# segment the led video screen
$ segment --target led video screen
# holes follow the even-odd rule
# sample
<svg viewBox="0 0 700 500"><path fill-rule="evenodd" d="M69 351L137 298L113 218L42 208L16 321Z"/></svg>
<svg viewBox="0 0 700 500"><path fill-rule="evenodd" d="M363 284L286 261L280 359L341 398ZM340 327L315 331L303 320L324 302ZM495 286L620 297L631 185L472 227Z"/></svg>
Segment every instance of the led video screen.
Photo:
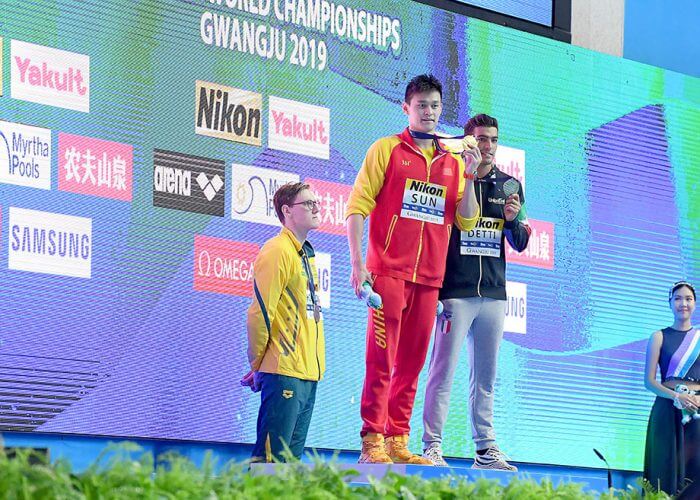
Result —
<svg viewBox="0 0 700 500"><path fill-rule="evenodd" d="M322 225L309 237L318 254L327 348L327 373L319 388L307 446L359 450L359 402L363 381L366 309L349 287L349 256L343 216L352 184L368 146L379 137L400 132L408 124L400 106L409 77L430 71L444 83L441 132L456 135L471 114L488 113L500 119L498 166L523 182L532 236L524 254L509 251L506 333L501 348L495 406L495 427L500 445L515 461L600 466L591 448L602 450L614 468L641 469L646 421L652 397L642 388L643 354L649 334L672 321L665 296L669 284L679 278L698 280L697 196L700 81L692 78L559 43L411 2L295 0L4 2L0 28L0 430L241 443L253 443L259 398L238 384L247 369L245 324L252 293L253 260L262 244L281 229L270 200L276 187L289 181L308 180L321 203ZM443 447L448 456L473 456L467 408L468 366L463 352L453 391ZM413 413L411 443L418 450L426 373L424 368Z"/></svg>

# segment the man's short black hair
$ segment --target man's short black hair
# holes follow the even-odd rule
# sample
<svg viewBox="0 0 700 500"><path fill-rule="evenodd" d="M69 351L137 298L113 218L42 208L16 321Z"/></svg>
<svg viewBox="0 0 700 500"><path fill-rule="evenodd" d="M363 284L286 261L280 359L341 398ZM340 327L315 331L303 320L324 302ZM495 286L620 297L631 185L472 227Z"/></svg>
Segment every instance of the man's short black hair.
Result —
<svg viewBox="0 0 700 500"><path fill-rule="evenodd" d="M439 92L441 100L442 98L442 85L438 79L432 74L422 74L411 79L406 88L404 102L409 104L412 97L416 94L435 90Z"/></svg>
<svg viewBox="0 0 700 500"><path fill-rule="evenodd" d="M498 130L498 123L497 119L488 115L484 114L479 114L474 116L468 120L464 127L465 134L472 135L475 128L478 127L494 127Z"/></svg>

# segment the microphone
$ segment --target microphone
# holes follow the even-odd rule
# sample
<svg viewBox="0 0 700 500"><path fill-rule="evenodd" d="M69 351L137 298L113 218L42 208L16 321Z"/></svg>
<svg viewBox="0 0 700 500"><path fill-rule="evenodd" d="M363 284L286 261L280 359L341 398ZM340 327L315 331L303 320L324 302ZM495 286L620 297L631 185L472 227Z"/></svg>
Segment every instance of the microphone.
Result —
<svg viewBox="0 0 700 500"><path fill-rule="evenodd" d="M381 309L383 304L381 296L373 290L369 282L365 281L362 285L360 294L360 298L366 303L367 307L374 309Z"/></svg>
<svg viewBox="0 0 700 500"><path fill-rule="evenodd" d="M593 448L593 450L598 457L606 464L607 469L607 473L608 489L610 490L612 487L612 478L610 466L604 456L597 449Z"/></svg>

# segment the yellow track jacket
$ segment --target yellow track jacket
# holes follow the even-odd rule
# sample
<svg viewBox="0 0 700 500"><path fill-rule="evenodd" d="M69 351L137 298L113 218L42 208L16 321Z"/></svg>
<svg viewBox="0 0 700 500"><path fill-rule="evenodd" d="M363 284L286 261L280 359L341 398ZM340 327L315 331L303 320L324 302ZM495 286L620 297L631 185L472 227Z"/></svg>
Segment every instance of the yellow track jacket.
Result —
<svg viewBox="0 0 700 500"><path fill-rule="evenodd" d="M318 302L318 273L316 268L314 250L308 242L300 243L289 229L283 228L279 234L266 242L261 249L254 263L254 297L248 312L247 324L248 340L248 356L251 370L294 377L305 380L319 381L325 370L325 347L322 316L318 322L314 317L314 307ZM313 279L314 292L310 290L306 269L310 269Z"/></svg>

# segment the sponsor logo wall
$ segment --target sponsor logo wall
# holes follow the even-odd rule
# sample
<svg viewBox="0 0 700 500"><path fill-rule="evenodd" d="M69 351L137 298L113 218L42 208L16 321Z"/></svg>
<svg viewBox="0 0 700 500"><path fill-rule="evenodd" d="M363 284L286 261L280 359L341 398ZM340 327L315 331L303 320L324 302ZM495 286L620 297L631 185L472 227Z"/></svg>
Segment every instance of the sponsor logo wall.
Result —
<svg viewBox="0 0 700 500"><path fill-rule="evenodd" d="M300 171L312 175L305 177L319 203L321 226L309 239L314 242L321 238L325 251L316 251L320 302L326 314L337 299L333 297L333 252L346 253L344 217L352 186L313 176L314 169L301 166L295 172L275 168L280 157L297 165L299 154L324 161L330 159L330 108L269 95L268 100L267 146L283 155L263 166L253 166L231 160L231 153L221 153L219 159L189 152L152 148L152 206L182 212L183 225L190 220L185 212L224 218L229 201L231 220L262 226L281 227L273 206L273 195L282 184L301 181ZM8 270L88 279L93 277L93 218L84 215L52 212L11 206L8 213ZM138 165L132 144L56 130L58 191L131 203L136 194L135 180L145 165ZM90 56L12 40L12 98L89 113ZM192 235L190 246L192 258L191 290L201 296L225 296L244 299L245 308L253 295L254 262L264 239L246 229L240 239L212 236L208 226ZM264 94L198 79L195 83L195 136L204 136L236 143L236 147L261 148L264 129L262 119ZM0 183L51 191L52 172L52 133L50 129L0 120ZM553 224L532 220L534 248L521 256L508 247L509 262L534 267L553 269ZM509 281L506 306L505 332L517 334L527 333L527 283ZM500 168L525 183L525 151L500 145L498 160ZM441 220L440 194L430 183L418 182L416 192L432 194L439 200L413 210L422 217L433 216ZM320 235L337 239L329 246Z"/></svg>
<svg viewBox="0 0 700 500"><path fill-rule="evenodd" d="M225 212L225 165L223 161L170 151L155 149L153 153L153 202L154 206L223 217Z"/></svg>
<svg viewBox="0 0 700 500"><path fill-rule="evenodd" d="M89 56L17 40L11 40L11 94L12 98L18 99L85 112L90 112L90 60Z"/></svg>

